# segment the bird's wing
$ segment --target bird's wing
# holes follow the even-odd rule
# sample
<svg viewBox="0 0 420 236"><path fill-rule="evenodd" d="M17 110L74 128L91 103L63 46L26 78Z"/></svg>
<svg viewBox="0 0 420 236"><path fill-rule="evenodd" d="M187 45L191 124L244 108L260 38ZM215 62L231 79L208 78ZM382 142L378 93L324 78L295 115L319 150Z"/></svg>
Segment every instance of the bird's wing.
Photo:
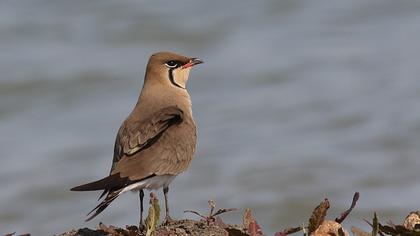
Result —
<svg viewBox="0 0 420 236"><path fill-rule="evenodd" d="M116 163L120 161L124 157L132 156L137 153L152 146L169 127L181 123L183 120L183 111L175 106L171 106L162 109L145 119L137 122L124 122L117 135L114 150L113 169Z"/></svg>
<svg viewBox="0 0 420 236"><path fill-rule="evenodd" d="M195 151L196 137L196 128L192 117L185 115L179 108L171 107L160 111L150 118L148 121L132 125L141 125L138 127L129 127L135 132L130 135L128 131L122 131L119 137L117 152L119 158L118 162L115 162L111 174L119 174L121 178L127 178L131 181L135 181L143 179L153 175L177 175L186 169L189 165Z"/></svg>

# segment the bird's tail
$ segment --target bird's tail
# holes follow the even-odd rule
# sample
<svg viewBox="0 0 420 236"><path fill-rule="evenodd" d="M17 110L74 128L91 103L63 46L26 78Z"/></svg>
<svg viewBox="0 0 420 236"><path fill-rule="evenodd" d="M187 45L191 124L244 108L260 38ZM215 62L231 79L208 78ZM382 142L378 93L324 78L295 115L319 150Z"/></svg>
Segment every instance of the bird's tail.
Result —
<svg viewBox="0 0 420 236"><path fill-rule="evenodd" d="M129 180L127 177L121 178L117 172L116 174L111 175L102 179L75 187L70 190L73 191L92 191L103 190L103 191L98 200L102 198L102 197L106 195L105 199L97 206L93 210L86 215L89 215L95 211L86 221L88 221L92 219L100 213L114 200L118 197L120 193L122 193L125 187L130 185L130 184L138 182L155 176L154 174L142 179L133 181Z"/></svg>
<svg viewBox="0 0 420 236"><path fill-rule="evenodd" d="M72 191L94 191L101 190L114 189L118 189L126 185L127 183L127 178L121 178L119 174L117 173L96 181L81 185L70 189Z"/></svg>
<svg viewBox="0 0 420 236"><path fill-rule="evenodd" d="M107 194L104 200L90 212L86 215L90 215L93 211L95 213L90 216L85 220L88 221L92 219L104 210L112 201L116 199L124 187L127 183L128 179L126 178L121 178L119 174L114 174L99 180L78 186L71 189L71 191L92 191L103 190L103 191L98 200Z"/></svg>
<svg viewBox="0 0 420 236"><path fill-rule="evenodd" d="M105 208L109 206L111 202L117 198L122 190L123 189L117 189L119 190L111 191L109 192L103 201L87 214L88 215L90 215L93 211L94 213L90 216L84 221L88 221L92 219L102 212ZM106 193L105 190L104 193Z"/></svg>

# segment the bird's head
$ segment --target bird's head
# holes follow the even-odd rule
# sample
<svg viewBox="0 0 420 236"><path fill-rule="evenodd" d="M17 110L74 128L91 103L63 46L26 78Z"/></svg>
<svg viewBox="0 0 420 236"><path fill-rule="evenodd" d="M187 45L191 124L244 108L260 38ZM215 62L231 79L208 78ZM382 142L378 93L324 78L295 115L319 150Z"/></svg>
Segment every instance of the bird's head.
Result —
<svg viewBox="0 0 420 236"><path fill-rule="evenodd" d="M185 89L189 74L190 70L195 65L203 63L204 62L197 58L192 58L169 52L159 52L152 55L149 60L146 71L145 81L150 80L168 85L178 89Z"/></svg>

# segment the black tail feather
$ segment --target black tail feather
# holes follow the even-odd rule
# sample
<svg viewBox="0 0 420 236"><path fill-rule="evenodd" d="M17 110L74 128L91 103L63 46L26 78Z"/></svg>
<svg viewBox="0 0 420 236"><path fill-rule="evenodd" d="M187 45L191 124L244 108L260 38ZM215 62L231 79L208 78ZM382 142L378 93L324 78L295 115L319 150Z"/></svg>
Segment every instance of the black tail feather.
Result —
<svg viewBox="0 0 420 236"><path fill-rule="evenodd" d="M94 211L96 212L85 220L86 222L89 221L95 217L108 207L112 201L116 199L119 195L119 193L123 190L121 189L114 191L108 193L108 194L104 200L86 215L90 215Z"/></svg>
<svg viewBox="0 0 420 236"><path fill-rule="evenodd" d="M133 181L126 177L123 178L122 179L118 173L109 176L105 178L99 180L72 188L71 191L92 191L103 190L103 191L98 200L99 200L106 195L105 199L91 211L87 215L93 214L85 220L88 221L92 219L102 212L112 201L116 199L124 188L125 187L133 183L155 176L155 174L150 175L145 178L138 180Z"/></svg>
<svg viewBox="0 0 420 236"><path fill-rule="evenodd" d="M98 201L102 198L108 193L109 193L109 190L107 189L105 189L101 194L98 199Z"/></svg>
<svg viewBox="0 0 420 236"><path fill-rule="evenodd" d="M119 189L126 185L128 180L125 176L125 178L121 178L119 174L114 174L99 180L72 188L71 191L93 191L102 190L115 189Z"/></svg>

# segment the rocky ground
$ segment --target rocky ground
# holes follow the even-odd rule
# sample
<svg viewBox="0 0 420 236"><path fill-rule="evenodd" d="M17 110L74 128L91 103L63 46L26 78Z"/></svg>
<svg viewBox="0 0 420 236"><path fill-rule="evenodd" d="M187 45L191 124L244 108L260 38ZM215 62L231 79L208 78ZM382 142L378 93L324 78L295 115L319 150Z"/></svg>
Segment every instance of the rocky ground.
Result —
<svg viewBox="0 0 420 236"><path fill-rule="evenodd" d="M220 215L237 209L221 209L215 210L215 202L209 201L210 210L207 214L203 214L193 211L186 211L201 217L201 220L191 220L187 219L174 221L168 223L160 224L160 207L157 199L152 194L148 214L143 229L139 230L137 226L128 226L121 228L113 226L107 226L101 223L96 229L82 228L63 233L57 236L164 236L184 236L188 235L197 236L263 236L265 235L254 217L253 217L250 209L246 209L243 216L243 225L233 225L223 222ZM338 217L333 220L327 218L327 212L330 207L329 199L324 199L313 211L309 219L307 224L297 227L290 227L274 234L277 236L285 236L295 233L306 236L347 236L351 235L358 236L383 236L387 235L398 236L420 236L420 211L413 211L404 219L402 224L396 224L390 221L386 224L382 224L375 212L372 221L366 221L372 228L372 232L365 232L353 226L350 231L342 227L342 223L349 215L356 205L360 195L356 192L349 208ZM14 232L4 236L17 236ZM23 236L30 236L30 234L20 235Z"/></svg>
<svg viewBox="0 0 420 236"><path fill-rule="evenodd" d="M209 224L206 220L197 221L185 219L183 220L175 221L171 223L159 226L157 228L151 235L156 236L173 236L177 235L182 236L190 235L195 236L223 236L232 235L228 232L237 233L233 235L248 235L239 226L227 225L223 223L217 223L213 222ZM110 226L101 225L99 225L97 230L88 229L88 228L79 229L75 229L65 233L58 235L61 236L104 236L108 235L117 236L131 236L146 235L146 230L139 232L137 226L129 226L125 228L121 228Z"/></svg>

